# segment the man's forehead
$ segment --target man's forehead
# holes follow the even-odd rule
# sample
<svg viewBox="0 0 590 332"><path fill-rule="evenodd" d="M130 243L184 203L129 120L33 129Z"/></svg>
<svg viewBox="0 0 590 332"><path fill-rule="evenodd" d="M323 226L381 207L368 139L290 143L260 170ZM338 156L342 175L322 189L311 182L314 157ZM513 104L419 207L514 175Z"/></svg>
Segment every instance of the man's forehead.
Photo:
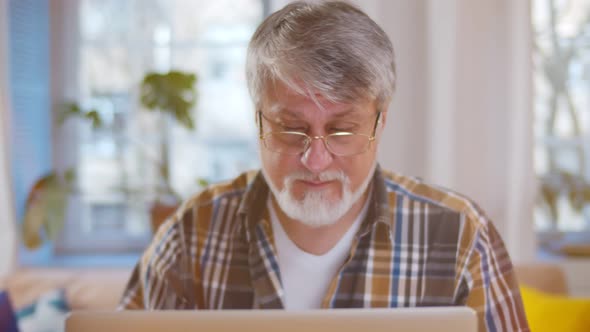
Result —
<svg viewBox="0 0 590 332"><path fill-rule="evenodd" d="M312 96L299 93L289 88L283 84L279 83L274 85L270 90L266 96L263 108L269 113L276 115L283 115L295 117L302 117L316 113L321 113L325 116L338 118L345 117L363 117L374 113L375 107L375 103L369 99L356 101L354 103L338 102L331 101L320 93L316 93Z"/></svg>
<svg viewBox="0 0 590 332"><path fill-rule="evenodd" d="M302 118L317 112L322 113L324 116L332 118L359 117L363 117L371 114L370 110L364 107L357 105L341 104L343 105L331 105L323 107L316 106L314 107L293 107L293 105L285 105L278 103L274 103L268 109L269 113L276 116L286 116L298 118Z"/></svg>

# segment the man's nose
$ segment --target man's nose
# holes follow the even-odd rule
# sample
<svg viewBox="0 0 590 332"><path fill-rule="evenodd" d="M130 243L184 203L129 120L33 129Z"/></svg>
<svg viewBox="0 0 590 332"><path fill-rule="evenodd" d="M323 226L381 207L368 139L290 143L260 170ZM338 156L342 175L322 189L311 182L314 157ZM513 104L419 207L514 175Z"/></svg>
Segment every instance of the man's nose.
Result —
<svg viewBox="0 0 590 332"><path fill-rule="evenodd" d="M333 160L333 156L331 152L327 148L324 139L320 138L312 138L310 143L307 149L303 154L301 160L302 164L310 171L316 174L321 172L327 169L331 164Z"/></svg>

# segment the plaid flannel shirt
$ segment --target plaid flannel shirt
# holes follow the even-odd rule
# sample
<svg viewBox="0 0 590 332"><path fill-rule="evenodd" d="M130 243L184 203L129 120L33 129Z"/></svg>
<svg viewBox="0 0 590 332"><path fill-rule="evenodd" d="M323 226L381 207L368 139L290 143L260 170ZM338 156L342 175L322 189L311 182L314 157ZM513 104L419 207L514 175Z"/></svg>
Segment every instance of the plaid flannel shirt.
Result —
<svg viewBox="0 0 590 332"><path fill-rule="evenodd" d="M466 305L478 311L479 331L529 331L518 286L509 256L495 227L473 202L452 192L428 185L417 179L383 171L378 166L373 181L370 206L350 249L349 257L332 280L322 304L322 308L401 307ZM228 183L212 186L189 200L160 227L132 274L120 304L120 309L283 309L283 292L271 225L266 203L269 189L261 172L248 172Z"/></svg>

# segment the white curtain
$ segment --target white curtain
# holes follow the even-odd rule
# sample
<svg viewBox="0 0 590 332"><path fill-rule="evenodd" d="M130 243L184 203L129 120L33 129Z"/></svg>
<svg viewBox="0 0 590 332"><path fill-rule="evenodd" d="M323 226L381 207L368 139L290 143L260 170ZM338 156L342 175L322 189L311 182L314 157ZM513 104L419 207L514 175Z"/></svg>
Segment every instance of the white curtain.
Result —
<svg viewBox="0 0 590 332"><path fill-rule="evenodd" d="M17 236L10 177L9 172L10 161L9 159L10 147L8 143L8 135L10 115L9 109L10 105L8 87L9 89L8 74L9 76L8 31L9 27L8 22L8 1L0 1L0 276L4 275L12 271L16 265L16 250L18 237Z"/></svg>
<svg viewBox="0 0 590 332"><path fill-rule="evenodd" d="M449 0L387 1L383 0L378 3L376 19L392 38L396 52L398 75L398 88L388 119L387 128L380 149L380 156L383 166L407 174L421 176L426 180L455 190L472 198L481 206L500 231L514 261L527 261L534 258L535 246L532 213L535 185L532 163L533 151L531 85L531 38L529 1L497 0ZM367 11L374 11L375 3Z"/></svg>

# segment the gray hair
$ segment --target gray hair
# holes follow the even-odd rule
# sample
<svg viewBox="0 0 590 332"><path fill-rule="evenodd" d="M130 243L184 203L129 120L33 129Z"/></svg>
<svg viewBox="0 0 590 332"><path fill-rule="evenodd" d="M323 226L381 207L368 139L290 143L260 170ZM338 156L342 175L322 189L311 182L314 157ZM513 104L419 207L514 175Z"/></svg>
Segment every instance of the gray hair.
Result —
<svg viewBox="0 0 590 332"><path fill-rule="evenodd" d="M394 93L396 76L393 46L384 31L360 9L346 2L340 1L329 1L313 2L297 1L287 5L264 20L254 34L249 44L246 65L246 74L250 93L257 109L261 107L269 88L279 82L299 94L308 96L314 100L316 92L332 103L353 103L363 100L375 101L379 110L385 111Z"/></svg>

